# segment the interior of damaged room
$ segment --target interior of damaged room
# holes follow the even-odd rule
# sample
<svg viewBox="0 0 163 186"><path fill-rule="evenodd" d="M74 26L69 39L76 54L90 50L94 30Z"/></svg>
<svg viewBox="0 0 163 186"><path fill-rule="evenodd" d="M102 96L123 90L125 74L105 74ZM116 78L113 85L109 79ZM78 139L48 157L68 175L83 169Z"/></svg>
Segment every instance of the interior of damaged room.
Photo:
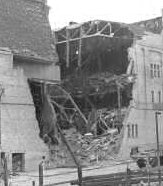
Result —
<svg viewBox="0 0 163 186"><path fill-rule="evenodd" d="M61 69L61 82L51 83L44 83L36 81L29 81L36 108L36 114L40 129L40 136L49 147L51 156L51 166L58 167L75 165L69 151L63 141L57 127L59 126L72 149L80 164L84 166L104 164L117 158L123 135L123 121L127 112L129 105L132 100L132 87L136 76L133 70L133 61L130 54L130 50L134 41L134 34L130 28L124 24L97 20L79 24L71 22L70 25L59 30L55 31L56 45L59 58L58 64Z"/></svg>

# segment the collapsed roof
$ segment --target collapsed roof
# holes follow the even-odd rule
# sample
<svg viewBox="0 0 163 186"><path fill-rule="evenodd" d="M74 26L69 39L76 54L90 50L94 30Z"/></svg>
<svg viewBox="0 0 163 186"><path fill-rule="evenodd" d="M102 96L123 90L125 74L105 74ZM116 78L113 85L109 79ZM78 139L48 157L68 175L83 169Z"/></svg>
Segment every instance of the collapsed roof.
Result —
<svg viewBox="0 0 163 186"><path fill-rule="evenodd" d="M97 21L92 21L81 24L74 24L55 32L56 39L57 51L59 55L59 59L61 67L61 73L63 77L66 74L70 74L74 72L74 69L76 69L80 66L81 69L85 67L89 64L90 66L89 70L84 69L82 72L91 74L92 73L102 71L102 72L107 70L106 67L110 62L106 61L108 55L110 51L122 49L127 48L132 45L133 37L133 33L125 24L105 21L95 20ZM119 72L116 73L121 73L123 66L123 62L119 62L122 63L115 67L118 68L119 66ZM79 59L79 54L81 59ZM82 41L79 39L82 38ZM66 50L69 48L69 51Z"/></svg>
<svg viewBox="0 0 163 186"><path fill-rule="evenodd" d="M141 44L144 40L144 38L148 38L149 42L153 39L157 39L157 35L161 33L162 24L161 17L154 19L131 24L127 24L115 22L99 20L90 21L78 24L78 23L71 22L69 26L60 29L55 31L56 44L57 50L59 57L59 64L61 68L61 77L63 81L63 86L76 97L81 97L87 95L91 96L94 95L105 95L111 94L117 91L117 80L125 77L125 81L127 80L127 76L125 76L128 72L128 68L132 68L132 64L130 64L129 49L133 44L133 42L136 38ZM109 100L104 102L111 103L110 99L111 100L115 99L114 96L109 96ZM134 71L130 73L134 76ZM128 86L131 82L126 84ZM126 85L125 86L125 90L127 90ZM130 94L129 99L132 98ZM105 100L107 100L106 95Z"/></svg>
<svg viewBox="0 0 163 186"><path fill-rule="evenodd" d="M54 40L53 41L50 25L48 19L48 13L49 9L46 4L46 0L0 0L0 47L6 47L11 49L15 55L42 60L48 61L50 62L57 61L57 55L55 51Z"/></svg>

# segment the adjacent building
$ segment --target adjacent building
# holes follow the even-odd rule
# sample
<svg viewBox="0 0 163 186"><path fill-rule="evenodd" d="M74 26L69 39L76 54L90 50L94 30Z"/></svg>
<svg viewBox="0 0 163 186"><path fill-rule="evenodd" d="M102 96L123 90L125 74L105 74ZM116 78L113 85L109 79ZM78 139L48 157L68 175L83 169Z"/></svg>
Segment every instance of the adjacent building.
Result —
<svg viewBox="0 0 163 186"><path fill-rule="evenodd" d="M161 145L163 141L163 78L163 45L162 24L161 17L155 19L141 22L134 25L139 26L145 30L144 35L140 40L135 40L130 50L130 59L133 63L133 70L136 75L136 80L133 86L133 99L128 109L128 112L124 121L124 135L121 148L121 152L123 157L129 157L132 153L134 149L136 149L141 152L146 150L153 149L157 150L156 143L156 123L158 120L158 133L160 144Z"/></svg>

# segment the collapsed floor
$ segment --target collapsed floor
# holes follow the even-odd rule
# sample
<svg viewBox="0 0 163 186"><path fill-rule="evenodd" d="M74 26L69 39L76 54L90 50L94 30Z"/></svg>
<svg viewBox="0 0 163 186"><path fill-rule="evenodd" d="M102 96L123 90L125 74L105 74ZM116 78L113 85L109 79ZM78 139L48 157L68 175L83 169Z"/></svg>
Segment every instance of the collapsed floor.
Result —
<svg viewBox="0 0 163 186"><path fill-rule="evenodd" d="M111 110L106 108L95 110L89 112L88 117L82 116L80 114L78 106L74 103L71 103L69 96L67 99L67 106L64 108L69 108L67 114L65 109L63 113L61 102L57 104L54 100L55 96L51 96L51 94L54 95L54 90L57 95L56 90L62 98L64 97L59 90L57 90L58 85L49 85L55 89L50 93L46 93L47 97L44 94L44 101L38 99L38 96L36 93L42 89L39 87L45 87L40 83L32 82L31 85L33 92L36 109L37 118L39 122L40 126L40 136L49 147L50 153L50 158L51 162L50 167L57 166L74 166L75 164L71 156L69 151L63 141L61 137L55 124L58 123L66 139L70 145L74 154L77 158L80 163L81 164L86 166L94 164L103 163L112 159L118 152L121 142L121 138L123 137L123 133L121 129L119 121L119 113L117 109ZM128 108L124 107L121 110L121 120L122 122ZM50 103L54 106L51 107L47 98L50 97ZM58 96L56 95L56 96L58 100ZM39 96L41 98L42 96ZM87 121L87 123L84 122Z"/></svg>
<svg viewBox="0 0 163 186"><path fill-rule="evenodd" d="M82 165L88 165L100 163L105 163L113 158L118 152L123 136L123 121L127 112L128 107L132 98L132 86L134 81L133 66L133 62L129 55L130 50L128 49L133 45L132 32L116 23L112 23L112 30L115 31L114 37L106 39L99 37L93 37L84 40L82 44L83 49L81 54L82 58L80 62L80 68L78 65L78 59L69 62L69 66L67 66L67 62L63 59L63 54L67 51L65 43L62 45L57 46L61 67L62 81L58 84L50 82L41 82L34 80L29 81L33 98L36 108L36 115L40 129L40 136L49 147L50 151L51 166L72 166L74 163L69 151L63 142L62 138L57 127L59 127L70 145L75 156ZM70 54L71 59L78 49L79 40L75 43L71 42L69 46L71 50ZM65 32L65 30L61 30L61 32ZM75 30L76 34L79 30ZM93 28L92 34L94 31L94 26Z"/></svg>

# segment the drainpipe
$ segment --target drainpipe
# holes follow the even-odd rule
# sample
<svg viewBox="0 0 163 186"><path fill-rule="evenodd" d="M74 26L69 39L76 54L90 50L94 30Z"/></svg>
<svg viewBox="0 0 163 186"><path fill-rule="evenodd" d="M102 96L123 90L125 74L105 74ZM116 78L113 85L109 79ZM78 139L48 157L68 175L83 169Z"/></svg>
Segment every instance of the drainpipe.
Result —
<svg viewBox="0 0 163 186"><path fill-rule="evenodd" d="M162 32L163 30L163 7L161 11L162 15Z"/></svg>
<svg viewBox="0 0 163 186"><path fill-rule="evenodd" d="M162 24L161 25L162 29L161 33L162 37L162 42L163 40L163 7L161 10L162 20Z"/></svg>
<svg viewBox="0 0 163 186"><path fill-rule="evenodd" d="M0 90L1 92L0 92L0 148L2 143L2 131L1 131L1 126L3 126L1 125L1 99L4 92L4 88L3 87L1 87L1 90ZM2 86L2 85L1 85Z"/></svg>

